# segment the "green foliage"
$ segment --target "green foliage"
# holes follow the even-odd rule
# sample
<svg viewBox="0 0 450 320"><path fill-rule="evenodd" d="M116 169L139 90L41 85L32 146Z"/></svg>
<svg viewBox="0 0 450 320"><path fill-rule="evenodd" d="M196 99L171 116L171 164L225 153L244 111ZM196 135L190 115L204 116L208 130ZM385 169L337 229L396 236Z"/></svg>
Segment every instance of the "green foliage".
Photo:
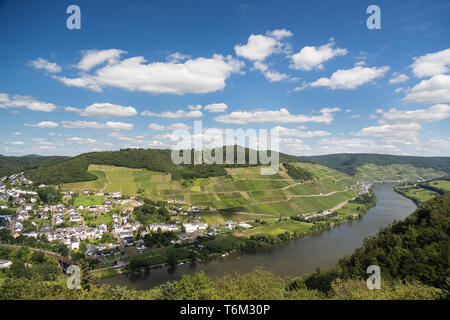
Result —
<svg viewBox="0 0 450 320"><path fill-rule="evenodd" d="M154 202L145 198L143 205L138 207L134 207L134 213L136 217L136 220L143 224L145 226L151 223L166 222L170 222L170 215L168 212L167 208L165 208L163 203L157 203L161 206L156 206Z"/></svg>
<svg viewBox="0 0 450 320"><path fill-rule="evenodd" d="M53 205L58 203L61 202L62 198L62 194L61 194L60 190L50 187L46 187L38 189L38 194L41 201L47 204Z"/></svg>
<svg viewBox="0 0 450 320"><path fill-rule="evenodd" d="M315 177L312 173L307 170L303 169L304 168L297 167L289 163L283 163L283 165L287 170L288 174L294 179L305 180L313 180Z"/></svg>
<svg viewBox="0 0 450 320"><path fill-rule="evenodd" d="M332 283L329 298L335 300L430 300L443 299L444 295L441 289L425 285L419 282L408 283L403 283L399 281L382 281L381 290L368 290L367 287L366 281L353 279L345 280L338 279Z"/></svg>
<svg viewBox="0 0 450 320"><path fill-rule="evenodd" d="M70 158L68 157L49 157L31 156L33 155L19 157L5 156L0 155L0 176L4 176L25 171L42 165L46 165L53 164Z"/></svg>

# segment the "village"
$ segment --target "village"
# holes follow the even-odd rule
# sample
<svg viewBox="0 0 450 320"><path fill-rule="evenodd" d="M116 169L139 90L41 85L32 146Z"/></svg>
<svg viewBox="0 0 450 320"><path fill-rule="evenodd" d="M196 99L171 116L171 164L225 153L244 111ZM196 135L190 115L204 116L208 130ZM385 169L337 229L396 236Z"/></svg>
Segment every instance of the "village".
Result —
<svg viewBox="0 0 450 320"><path fill-rule="evenodd" d="M171 240L171 244L193 243L198 237L213 237L223 231L228 231L238 228L251 228L250 223L226 221L225 225L210 225L202 220L202 213L206 208L199 206L186 204L185 200L168 199L164 201L171 218L170 223L162 222L144 225L135 218L134 209L144 204L143 200L134 196L123 196L120 192L104 193L96 193L86 190L80 196L73 192L61 191L62 200L55 204L45 204L39 196L39 190L48 187L43 185L34 186L32 181L28 180L23 173L0 178L0 231L8 228L14 238L21 236L34 238L39 240L44 239L49 242L59 242L65 245L69 250L79 250L82 243L86 244L86 255L93 257L104 256L110 254L111 250L119 250L125 248L134 247L140 252L146 248L143 238L149 233L164 232L175 232L177 239ZM102 199L101 203L87 205L75 205L74 198L83 199Z"/></svg>

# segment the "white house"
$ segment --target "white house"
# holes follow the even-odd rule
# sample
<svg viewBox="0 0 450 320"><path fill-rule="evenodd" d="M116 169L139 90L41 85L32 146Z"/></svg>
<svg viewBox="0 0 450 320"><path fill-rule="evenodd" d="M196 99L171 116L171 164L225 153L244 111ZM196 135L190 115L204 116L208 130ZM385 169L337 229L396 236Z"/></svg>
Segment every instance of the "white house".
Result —
<svg viewBox="0 0 450 320"><path fill-rule="evenodd" d="M3 268L9 268L12 264L13 263L9 260L0 260L0 269Z"/></svg>

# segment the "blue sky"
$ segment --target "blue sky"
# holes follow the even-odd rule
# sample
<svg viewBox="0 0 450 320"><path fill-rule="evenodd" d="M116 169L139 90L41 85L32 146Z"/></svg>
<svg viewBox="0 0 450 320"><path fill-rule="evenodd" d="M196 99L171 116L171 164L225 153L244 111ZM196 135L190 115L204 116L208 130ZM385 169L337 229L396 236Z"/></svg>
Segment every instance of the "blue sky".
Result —
<svg viewBox="0 0 450 320"><path fill-rule="evenodd" d="M426 156L437 155L450 156L450 41L449 29L450 3L446 1L144 1L9 1L0 1L0 96L1 134L0 155L74 155L85 152L133 147L152 148L171 148L177 143L173 129L187 129L193 134L194 121L202 121L203 128L230 129L280 129L280 151L298 155L307 155L343 152L369 152ZM381 8L381 30L368 30L366 8L373 3ZM73 3L81 8L81 30L68 30L66 9Z"/></svg>

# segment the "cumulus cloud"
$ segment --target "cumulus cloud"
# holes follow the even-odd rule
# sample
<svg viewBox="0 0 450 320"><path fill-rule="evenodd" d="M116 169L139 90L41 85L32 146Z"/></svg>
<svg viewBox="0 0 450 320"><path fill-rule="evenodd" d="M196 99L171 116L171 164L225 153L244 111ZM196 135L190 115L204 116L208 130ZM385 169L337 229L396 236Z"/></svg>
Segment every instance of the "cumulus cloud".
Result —
<svg viewBox="0 0 450 320"><path fill-rule="evenodd" d="M233 73L239 72L244 65L244 63L229 56L215 54L210 58L189 59L183 62L155 62L147 63L144 57L138 56L120 60L115 58L111 61L105 58L111 56L110 50L95 51L92 57L102 57L88 61L89 63L82 63L85 58L91 54L86 55L79 64L80 68L89 69L100 62L108 61L107 65L97 69L94 74L83 73L79 78L71 78L54 76L54 78L69 86L87 88L96 91L102 91L102 88L108 86L122 88L131 91L140 91L158 94L163 93L174 94L197 93L195 94L214 92L225 88L225 80ZM103 55L105 51L109 54Z"/></svg>
<svg viewBox="0 0 450 320"><path fill-rule="evenodd" d="M168 124L167 129L171 130L184 129L188 130L192 127L183 123L173 123L169 125Z"/></svg>
<svg viewBox="0 0 450 320"><path fill-rule="evenodd" d="M343 56L347 54L347 50L339 48L334 48L335 42L329 42L328 44L317 47L313 46L306 46L297 53L291 56L292 62L290 67L297 70L304 70L309 71L313 69L323 69L323 63L337 56Z"/></svg>
<svg viewBox="0 0 450 320"><path fill-rule="evenodd" d="M98 141L94 139L88 138L72 137L67 140L69 141L78 144L98 144Z"/></svg>
<svg viewBox="0 0 450 320"><path fill-rule="evenodd" d="M269 32L268 30L266 34L278 40L280 40L287 37L291 37L293 35L292 32L289 31L285 29L278 29L270 31Z"/></svg>
<svg viewBox="0 0 450 320"><path fill-rule="evenodd" d="M241 45L236 45L234 48L237 56L243 57L253 61L262 61L272 54L280 51L281 43L275 38L270 36L262 35L261 34L257 35L252 34L248 39L247 44Z"/></svg>
<svg viewBox="0 0 450 320"><path fill-rule="evenodd" d="M58 128L59 126L60 125L56 122L50 121L43 121L36 124L25 124L25 126L41 128Z"/></svg>
<svg viewBox="0 0 450 320"><path fill-rule="evenodd" d="M57 73L61 72L61 68L57 63L51 62L48 61L42 58L38 58L34 60L30 60L29 63L32 66L37 69L42 69L49 73Z"/></svg>
<svg viewBox="0 0 450 320"><path fill-rule="evenodd" d="M165 129L165 126L163 125L158 124L154 123L150 124L149 124L148 128L153 130L160 131L161 131Z"/></svg>
<svg viewBox="0 0 450 320"><path fill-rule="evenodd" d="M333 109L325 108L321 110L321 115L315 115L291 114L286 108L282 108L279 110L265 111L261 110L249 111L236 111L226 115L219 116L214 118L215 121L223 123L241 124L254 123L264 123L268 122L277 123L301 123L310 122L325 123L329 124L333 121L333 117L332 113L340 110L339 108Z"/></svg>
<svg viewBox="0 0 450 320"><path fill-rule="evenodd" d="M417 102L426 104L439 103L450 102L450 75L436 75L429 79L423 80L412 88L407 90L404 100L411 102Z"/></svg>
<svg viewBox="0 0 450 320"><path fill-rule="evenodd" d="M356 135L359 136L369 136L378 138L382 138L385 142L393 145L414 144L418 144L418 140L419 132L422 127L420 124L413 122L409 123L389 124L378 126L372 126L364 128Z"/></svg>
<svg viewBox="0 0 450 320"><path fill-rule="evenodd" d="M389 80L389 83L392 84L401 83L406 81L410 79L409 78L406 74L400 74L396 76L395 76Z"/></svg>
<svg viewBox="0 0 450 320"><path fill-rule="evenodd" d="M190 105L186 107L190 110L201 110L202 108L202 106L200 105Z"/></svg>
<svg viewBox="0 0 450 320"><path fill-rule="evenodd" d="M228 107L227 106L225 103L216 103L212 104L209 104L204 107L204 111L205 110L209 112L215 113L224 112L226 111Z"/></svg>
<svg viewBox="0 0 450 320"><path fill-rule="evenodd" d="M98 117L104 118L111 117L121 117L134 116L138 114L135 108L130 106L124 107L125 106L116 105L108 103L94 103L83 110L81 109L70 107L66 107L64 110L77 113L83 116Z"/></svg>
<svg viewBox="0 0 450 320"><path fill-rule="evenodd" d="M364 152L369 153L375 152L376 153L402 153L401 149L397 146L392 144L386 143L381 144L374 140L370 139L353 138L337 137L331 137L327 138L319 139L318 143L320 147L315 151L321 154L342 153L360 153Z"/></svg>
<svg viewBox="0 0 450 320"><path fill-rule="evenodd" d="M176 52L171 54L166 58L169 62L176 63L185 60L191 57L189 55L185 55L179 52Z"/></svg>
<svg viewBox="0 0 450 320"><path fill-rule="evenodd" d="M7 93L0 93L0 109L13 108L25 108L30 110L37 111L50 112L56 110L57 106L51 103L42 102L35 99L29 96L13 95L11 99Z"/></svg>
<svg viewBox="0 0 450 320"><path fill-rule="evenodd" d="M129 130L133 129L133 124L119 122L115 122L109 121L105 123L101 123L93 121L62 121L61 124L64 128L79 129L98 129L121 130Z"/></svg>
<svg viewBox="0 0 450 320"><path fill-rule="evenodd" d="M354 89L377 78L383 77L390 68L388 66L378 67L380 68L374 67L371 68L358 66L351 69L341 69L334 72L330 78L321 78L309 84L312 87L321 87L319 86L327 87L331 89Z"/></svg>
<svg viewBox="0 0 450 320"><path fill-rule="evenodd" d="M321 130L311 131L305 131L293 128L288 128L280 126L276 126L271 130L278 130L278 133L280 137L286 137L284 136L291 137L306 138L317 137L321 137L330 135L331 134L326 131Z"/></svg>
<svg viewBox="0 0 450 320"><path fill-rule="evenodd" d="M440 51L426 54L426 55L414 58L414 62L411 66L413 72L415 76L420 78L434 76L440 74L446 73L450 71L450 48Z"/></svg>
<svg viewBox="0 0 450 320"><path fill-rule="evenodd" d="M289 75L272 70L269 70L269 67L265 64L261 62L255 60L254 64L253 69L261 71L262 74L268 79L272 82L277 82L285 80L291 77Z"/></svg>
<svg viewBox="0 0 450 320"><path fill-rule="evenodd" d="M107 50L87 50L82 52L83 57L78 64L77 67L83 71L87 71L98 65L108 61L108 64L113 64L118 62L121 54L125 54L126 52L121 50L115 49L109 49Z"/></svg>
<svg viewBox="0 0 450 320"><path fill-rule="evenodd" d="M407 110L399 110L395 108L385 111L380 110L382 120L402 122L429 122L438 121L446 119L450 116L450 106L445 104L438 104L432 106L427 109Z"/></svg>
<svg viewBox="0 0 450 320"><path fill-rule="evenodd" d="M179 110L175 112L167 111L160 113L155 113L148 111L144 111L140 114L143 116L148 116L166 118L195 118L202 117L203 113L199 110L186 111L182 110Z"/></svg>

